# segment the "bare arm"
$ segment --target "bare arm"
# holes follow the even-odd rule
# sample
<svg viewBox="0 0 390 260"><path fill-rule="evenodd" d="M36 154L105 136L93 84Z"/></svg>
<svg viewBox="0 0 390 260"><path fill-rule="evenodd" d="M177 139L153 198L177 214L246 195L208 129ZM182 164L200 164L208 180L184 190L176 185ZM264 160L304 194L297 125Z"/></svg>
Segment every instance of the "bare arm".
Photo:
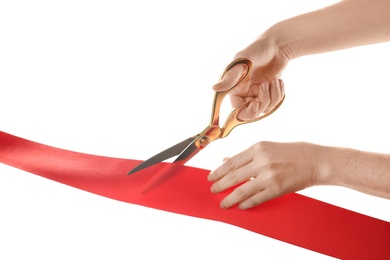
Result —
<svg viewBox="0 0 390 260"><path fill-rule="evenodd" d="M385 198L390 199L390 155L384 154L361 151L352 149L330 147L328 151L326 167L323 168L321 172L321 179L320 184L327 184L343 186L363 192L372 195Z"/></svg>
<svg viewBox="0 0 390 260"><path fill-rule="evenodd" d="M263 112L272 110L283 96L285 90L279 91L277 81L290 60L306 55L315 54L382 42L390 41L390 0L345 0L322 9L300 15L281 21L264 32L253 42L235 55L235 58L244 57L254 61L254 67L250 75L250 79L239 88L231 94L232 107L237 107L250 100L248 107L239 116L243 119L254 118ZM236 67L224 79L213 87L216 91L227 90L242 73L242 68Z"/></svg>
<svg viewBox="0 0 390 260"><path fill-rule="evenodd" d="M377 196L390 199L390 155L362 151L345 148L329 147L306 143L282 143L260 142L227 160L209 175L208 179L213 183L210 191L218 193L234 186L238 186L221 201L221 208L229 208L237 203L241 209L246 209L287 193L300 190L315 185L339 185ZM388 41L390 41L390 0L345 0L331 6L279 22L260 35L254 42L236 54L236 58L243 57L252 59L255 65L250 78L240 93L233 93L232 104L237 106L246 101L251 100L245 115L246 118L252 118L262 112L272 109L274 105L284 94L284 90L277 92L283 84L269 84L279 78L289 61L298 57ZM232 70L231 75L227 75L226 79L215 85L214 90L223 89L231 84L234 78L239 76L241 72ZM270 95L275 92L279 95Z"/></svg>
<svg viewBox="0 0 390 260"><path fill-rule="evenodd" d="M309 143L287 143L259 142L246 150L228 159L208 176L208 180L214 182L210 190L216 194L233 186L238 185L221 203L221 208L228 208L236 204L242 209L248 209L269 200L291 192L298 191L308 187L319 185L336 185L351 188L369 194L390 199L390 155L367 152L345 148L323 146Z"/></svg>
<svg viewBox="0 0 390 260"><path fill-rule="evenodd" d="M283 52L291 59L306 55L328 52L353 47L383 42L390 40L390 0L346 0L316 11L300 15L280 22L271 27L265 34L275 38Z"/></svg>

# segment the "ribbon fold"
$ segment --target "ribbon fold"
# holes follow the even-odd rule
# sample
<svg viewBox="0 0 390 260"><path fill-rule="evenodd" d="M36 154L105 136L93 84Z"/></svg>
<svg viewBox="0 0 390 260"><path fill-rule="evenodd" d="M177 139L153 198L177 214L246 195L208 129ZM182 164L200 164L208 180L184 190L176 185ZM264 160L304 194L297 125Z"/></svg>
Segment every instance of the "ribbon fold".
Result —
<svg viewBox="0 0 390 260"><path fill-rule="evenodd" d="M341 259L390 259L390 223L317 200L295 193L289 194L265 203L252 209L244 211L234 208L223 210L219 207L219 202L229 191L216 195L209 192L210 184L207 180L208 170L185 166L180 166L171 177L162 184L145 193L141 192L151 179L155 178L162 167L173 167L168 163L160 163L141 173L128 176L127 172L141 161L85 154L57 148L34 142L2 132L0 132L0 162L43 177L96 194L121 201L180 214L228 223L278 240Z"/></svg>

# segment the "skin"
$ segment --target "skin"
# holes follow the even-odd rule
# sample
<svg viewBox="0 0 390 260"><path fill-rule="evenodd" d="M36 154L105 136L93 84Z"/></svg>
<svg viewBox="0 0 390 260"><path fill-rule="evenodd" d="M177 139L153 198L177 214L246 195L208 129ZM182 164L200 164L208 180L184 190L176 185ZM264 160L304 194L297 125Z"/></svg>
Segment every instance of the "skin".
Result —
<svg viewBox="0 0 390 260"><path fill-rule="evenodd" d="M234 190L221 201L221 207L225 209L237 205L241 209L248 209L274 198L315 185L337 185L350 188L379 197L390 199L390 155L363 151L346 148L322 146L308 143L287 143L259 142L246 150L224 161L222 165L209 174L208 179L212 183L211 190L215 194L235 186ZM263 33L251 44L236 54L234 58L242 57L251 59L255 64L248 80L245 82L230 95L232 106L237 107L250 100L248 107L239 114L239 119L251 119L271 110L280 102L284 95L284 83L280 78L284 69L291 60L302 56L327 52L365 45L390 41L390 0L346 0L322 9L287 19L276 24ZM236 66L229 71L221 81L212 87L216 91L227 90L243 73L244 67Z"/></svg>

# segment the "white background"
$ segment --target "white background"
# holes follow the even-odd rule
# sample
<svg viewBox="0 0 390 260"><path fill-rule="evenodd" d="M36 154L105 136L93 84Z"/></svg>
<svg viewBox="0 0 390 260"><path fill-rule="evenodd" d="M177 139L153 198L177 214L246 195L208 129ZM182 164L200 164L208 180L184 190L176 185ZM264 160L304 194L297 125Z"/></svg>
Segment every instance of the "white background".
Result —
<svg viewBox="0 0 390 260"><path fill-rule="evenodd" d="M236 53L254 40L261 32L280 20L329 5L335 1L251 1L247 0L235 1L92 1L79 0L75 1L0 1L0 130L28 139L64 149L121 158L145 159L167 147L199 132L208 124L213 94L211 87ZM0 259L150 259L159 257L165 259L325 259L329 257L226 224L169 213L111 200L63 185L4 165L0 165ZM187 165L208 169L215 169L225 156L233 155L261 140L285 142L302 141L387 153L390 148L388 114L390 110L388 69L387 62L390 57L390 44L386 43L300 58L291 62L283 74L287 95L283 106L272 116L260 122L236 128L228 138L215 142L192 159ZM313 187L299 193L390 222L390 202L340 187Z"/></svg>

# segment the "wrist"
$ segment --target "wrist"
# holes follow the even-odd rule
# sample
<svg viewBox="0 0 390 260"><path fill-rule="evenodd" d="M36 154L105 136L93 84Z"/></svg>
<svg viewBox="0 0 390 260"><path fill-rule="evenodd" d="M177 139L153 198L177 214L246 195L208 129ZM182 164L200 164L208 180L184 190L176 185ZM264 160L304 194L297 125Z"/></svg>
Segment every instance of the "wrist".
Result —
<svg viewBox="0 0 390 260"><path fill-rule="evenodd" d="M348 186L348 182L350 185L349 175L353 176L357 161L361 160L361 152L353 149L340 147L336 147L322 146L322 152L320 153L319 174L319 185L327 185Z"/></svg>
<svg viewBox="0 0 390 260"><path fill-rule="evenodd" d="M263 34L265 38L269 38L271 40L277 45L279 49L286 57L290 61L301 56L301 49L300 44L298 38L288 31L293 29L292 28L288 28L289 26L284 20L272 26Z"/></svg>
<svg viewBox="0 0 390 260"><path fill-rule="evenodd" d="M315 151L317 155L317 167L316 178L317 182L316 185L335 185L337 181L336 180L337 174L335 171L334 164L334 160L333 158L338 156L339 150L338 148L334 147L317 145L317 151Z"/></svg>

